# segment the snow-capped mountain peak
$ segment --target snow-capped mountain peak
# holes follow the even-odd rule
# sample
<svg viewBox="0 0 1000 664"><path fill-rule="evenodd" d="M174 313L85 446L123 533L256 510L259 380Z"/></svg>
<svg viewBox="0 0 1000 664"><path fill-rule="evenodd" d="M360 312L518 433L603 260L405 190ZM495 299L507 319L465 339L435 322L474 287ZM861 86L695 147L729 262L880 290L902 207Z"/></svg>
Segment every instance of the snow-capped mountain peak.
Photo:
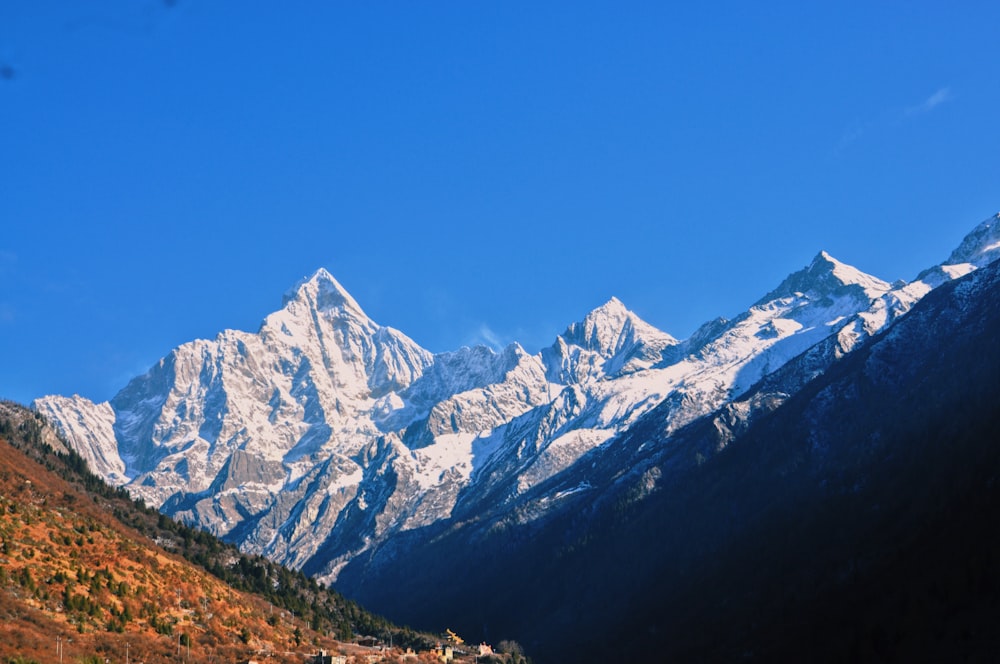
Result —
<svg viewBox="0 0 1000 664"><path fill-rule="evenodd" d="M287 306L290 301L299 300L311 303L316 310L326 312L339 311L349 311L362 318L368 318L356 301L338 281L324 268L320 268L311 276L303 278L291 289L285 293L283 300L283 306Z"/></svg>
<svg viewBox="0 0 1000 664"><path fill-rule="evenodd" d="M946 262L949 266L967 263L981 267L995 260L1000 254L1000 213L997 214L985 220L975 227L970 233L966 235L959 247L954 250Z"/></svg>
<svg viewBox="0 0 1000 664"><path fill-rule="evenodd" d="M561 337L566 343L597 352L606 357L610 357L620 351L626 336L630 335L636 338L651 341L655 340L676 345L676 339L648 324L631 311L617 297L613 297L607 302L591 311L581 322L571 324Z"/></svg>
<svg viewBox="0 0 1000 664"><path fill-rule="evenodd" d="M652 366L663 359L663 353L667 348L679 344L676 339L642 320L619 300L615 297L591 311L582 321L571 324L552 346L541 351L549 379L556 383L569 384L632 372Z"/></svg>
<svg viewBox="0 0 1000 664"><path fill-rule="evenodd" d="M569 343L606 354L613 352L613 346L626 323L630 318L630 313L621 301L613 297L609 301L593 310L580 322L571 324L562 336Z"/></svg>
<svg viewBox="0 0 1000 664"><path fill-rule="evenodd" d="M892 289L891 284L863 272L834 258L825 251L820 251L805 268L790 275L775 289L758 301L758 305L800 293L822 297L845 291L845 289L857 290L870 300Z"/></svg>

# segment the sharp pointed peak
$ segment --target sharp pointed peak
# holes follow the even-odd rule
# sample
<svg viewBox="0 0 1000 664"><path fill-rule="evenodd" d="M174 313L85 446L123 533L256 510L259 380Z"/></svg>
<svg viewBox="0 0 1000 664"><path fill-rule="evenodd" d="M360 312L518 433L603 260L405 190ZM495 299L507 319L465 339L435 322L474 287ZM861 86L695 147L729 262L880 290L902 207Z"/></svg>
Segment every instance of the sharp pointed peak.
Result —
<svg viewBox="0 0 1000 664"><path fill-rule="evenodd" d="M953 265L968 263L981 267L1000 257L1000 212L981 222L966 235L961 243L951 254L944 264Z"/></svg>
<svg viewBox="0 0 1000 664"><path fill-rule="evenodd" d="M651 338L662 338L672 343L676 343L673 337L649 324L643 320L616 297L613 296L602 304L591 310L581 321L571 324L560 337L566 342L595 348L606 346L614 340L627 328L631 328L637 334Z"/></svg>
<svg viewBox="0 0 1000 664"><path fill-rule="evenodd" d="M812 293L827 295L840 288L854 286L861 288L870 295L891 290L891 285L835 258L825 250L821 250L808 265L786 277L778 287L759 300L756 304L762 304L782 297L786 297L799 293Z"/></svg>
<svg viewBox="0 0 1000 664"><path fill-rule="evenodd" d="M845 283L851 283L859 278L866 279L871 279L871 277L852 266L839 260L825 250L821 250L813 259L809 265L804 269L815 274L830 273L837 277Z"/></svg>
<svg viewBox="0 0 1000 664"><path fill-rule="evenodd" d="M618 330L631 320L634 324L642 321L632 312L616 296L611 298L588 312L583 319L569 326L564 335L568 337L592 334L593 330L600 328L610 328Z"/></svg>
<svg viewBox="0 0 1000 664"><path fill-rule="evenodd" d="M814 274L831 273L835 274L839 272L839 276L850 279L853 273L864 275L865 274L848 264L841 261L825 250L820 250L803 270Z"/></svg>
<svg viewBox="0 0 1000 664"><path fill-rule="evenodd" d="M843 264L825 250L821 250L812 260L811 265L824 264Z"/></svg>
<svg viewBox="0 0 1000 664"><path fill-rule="evenodd" d="M324 267L320 267L311 274L300 279L294 289L297 290L307 284L327 284L340 290L344 290L342 286L336 278Z"/></svg>
<svg viewBox="0 0 1000 664"><path fill-rule="evenodd" d="M346 309L351 310L363 316L364 312L347 290L340 283L326 268L320 267L312 275L304 277L284 295L284 304L296 299L306 298L312 300L318 310Z"/></svg>
<svg viewBox="0 0 1000 664"><path fill-rule="evenodd" d="M319 267L310 277L306 277L304 281L331 281L337 283L337 281L329 271L324 267Z"/></svg>
<svg viewBox="0 0 1000 664"><path fill-rule="evenodd" d="M591 311L587 317L598 315L604 316L613 315L611 316L621 317L630 315L634 315L625 305L621 300L613 295L611 298Z"/></svg>

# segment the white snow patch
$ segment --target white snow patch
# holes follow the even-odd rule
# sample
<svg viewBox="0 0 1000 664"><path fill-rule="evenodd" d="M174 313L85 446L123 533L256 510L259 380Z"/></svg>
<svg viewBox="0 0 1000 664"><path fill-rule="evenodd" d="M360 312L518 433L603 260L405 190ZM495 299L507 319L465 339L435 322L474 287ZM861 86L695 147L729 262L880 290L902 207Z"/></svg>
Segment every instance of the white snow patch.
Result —
<svg viewBox="0 0 1000 664"><path fill-rule="evenodd" d="M364 478L364 470L352 462L352 465L355 465L355 470L349 473L341 473L326 487L326 492L329 496L337 493L344 489L360 485Z"/></svg>
<svg viewBox="0 0 1000 664"><path fill-rule="evenodd" d="M589 490L593 488L592 484L588 481L584 481L572 488L557 492L553 497L556 500L558 500L574 494Z"/></svg>
<svg viewBox="0 0 1000 664"><path fill-rule="evenodd" d="M447 470L454 470L458 472L467 480L472 471L473 449L473 441L477 438L476 434L470 433L442 434L435 439L434 444L410 452L416 464L415 480L424 492L440 484L442 473Z"/></svg>
<svg viewBox="0 0 1000 664"><path fill-rule="evenodd" d="M959 263L961 264L947 265L942 265L940 269L953 279L958 279L970 273L976 269L976 266L970 263ZM998 247L1000 247L1000 241L996 244L991 246L987 250Z"/></svg>

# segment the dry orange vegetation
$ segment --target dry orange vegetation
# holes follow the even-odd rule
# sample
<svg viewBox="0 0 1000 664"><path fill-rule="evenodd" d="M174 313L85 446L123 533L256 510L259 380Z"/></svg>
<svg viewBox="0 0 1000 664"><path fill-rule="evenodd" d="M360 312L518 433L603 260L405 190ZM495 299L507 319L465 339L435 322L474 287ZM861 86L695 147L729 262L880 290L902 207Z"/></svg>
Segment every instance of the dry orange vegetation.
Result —
<svg viewBox="0 0 1000 664"><path fill-rule="evenodd" d="M259 661L303 661L303 656L322 648L336 653L342 646L327 636L315 632L293 616L270 607L264 599L235 591L207 572L158 547L145 536L122 525L94 498L89 497L0 439L0 662L16 656L40 662L57 662L60 641L64 662L75 662L96 656L96 661L125 662L127 647L129 662L233 662L252 657Z"/></svg>

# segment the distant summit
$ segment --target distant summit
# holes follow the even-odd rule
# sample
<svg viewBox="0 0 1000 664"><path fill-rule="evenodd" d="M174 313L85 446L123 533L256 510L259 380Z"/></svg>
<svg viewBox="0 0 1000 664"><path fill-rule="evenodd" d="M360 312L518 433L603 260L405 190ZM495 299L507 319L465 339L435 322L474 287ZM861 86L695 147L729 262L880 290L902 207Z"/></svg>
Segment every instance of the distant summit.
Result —
<svg viewBox="0 0 1000 664"><path fill-rule="evenodd" d="M366 317L362 309L354 299L332 275L324 268L319 268L313 275L302 279L291 289L286 292L283 298L282 306L286 307L290 301L299 300L311 303L318 311L329 311L338 309L349 310L362 317Z"/></svg>
<svg viewBox="0 0 1000 664"><path fill-rule="evenodd" d="M665 350L679 343L672 336L653 327L626 308L619 299L612 297L609 301L588 313L582 321L569 325L564 333L558 337L552 346L542 351L542 358L546 365L549 379L557 383L576 383L646 369L663 360Z"/></svg>
<svg viewBox="0 0 1000 664"><path fill-rule="evenodd" d="M954 250L947 260L947 264L955 265L963 263L969 263L980 267L1000 257L1000 212L977 225L963 240L959 247Z"/></svg>
<svg viewBox="0 0 1000 664"><path fill-rule="evenodd" d="M807 267L788 276L778 287L759 300L758 304L799 293L808 293L821 296L831 295L846 288L855 287L864 297L872 298L891 290L890 284L835 259L825 251L820 251Z"/></svg>

